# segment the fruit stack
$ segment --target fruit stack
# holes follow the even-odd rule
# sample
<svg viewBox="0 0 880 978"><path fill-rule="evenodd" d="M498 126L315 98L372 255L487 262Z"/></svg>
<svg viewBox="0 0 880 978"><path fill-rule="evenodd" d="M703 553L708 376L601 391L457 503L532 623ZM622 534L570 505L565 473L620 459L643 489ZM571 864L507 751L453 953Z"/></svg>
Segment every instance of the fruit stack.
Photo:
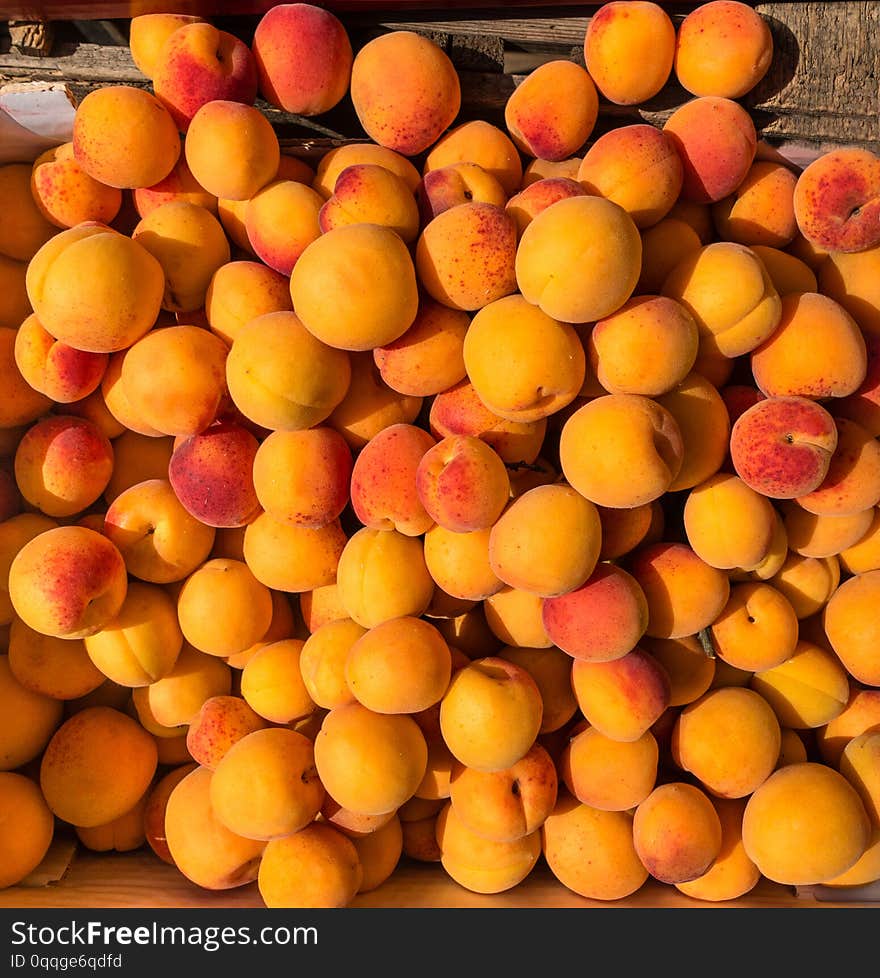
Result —
<svg viewBox="0 0 880 978"><path fill-rule="evenodd" d="M147 848L206 891L256 884L266 907L343 907L389 880L403 859L438 864L459 887L491 895L519 886L540 862L571 893L616 902L654 880L699 901L737 900L760 883L845 886L880 879L880 221L880 157L844 146L798 168L761 141L742 99L765 76L775 53L767 22L748 4L711 0L674 23L660 4L614 0L595 9L584 38L584 59L541 63L509 96L503 125L461 117L461 83L449 56L427 34L391 29L354 49L343 23L327 10L299 2L270 8L249 43L200 17L148 13L130 21L131 55L149 84L95 88L77 105L71 142L0 170L0 809L0 886L20 883L63 829L94 851ZM285 153L258 100L312 118L349 99L365 134L310 161ZM673 78L692 96L661 125L627 124L593 136L601 102L638 107Z"/></svg>

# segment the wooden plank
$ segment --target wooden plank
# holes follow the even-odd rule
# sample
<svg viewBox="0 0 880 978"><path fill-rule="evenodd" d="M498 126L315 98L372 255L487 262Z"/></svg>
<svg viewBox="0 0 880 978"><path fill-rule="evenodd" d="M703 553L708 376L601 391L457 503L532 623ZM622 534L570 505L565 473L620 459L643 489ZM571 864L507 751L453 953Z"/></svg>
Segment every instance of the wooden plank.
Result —
<svg viewBox="0 0 880 978"><path fill-rule="evenodd" d="M750 893L738 899L717 904L688 898L671 886L649 879L639 891L624 900L606 902L584 898L566 888L552 874L543 860L520 885L499 894L477 894L457 884L436 864L421 863L403 858L391 878L375 890L355 897L352 907L398 908L503 908L556 907L601 908L763 908L874 907L878 904L863 900L818 900L806 890L800 897L794 889L762 879ZM196 886L171 866L160 861L152 852L143 849L125 854L80 851L62 880L54 885L38 888L15 886L0 891L0 908L128 907L179 908L263 907L256 883L223 891L209 891Z"/></svg>

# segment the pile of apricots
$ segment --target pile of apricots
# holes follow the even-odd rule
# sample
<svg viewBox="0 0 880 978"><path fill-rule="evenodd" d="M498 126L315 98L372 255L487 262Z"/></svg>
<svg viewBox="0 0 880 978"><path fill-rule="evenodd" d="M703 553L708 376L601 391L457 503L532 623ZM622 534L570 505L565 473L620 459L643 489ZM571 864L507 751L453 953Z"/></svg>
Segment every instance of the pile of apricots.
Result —
<svg viewBox="0 0 880 978"><path fill-rule="evenodd" d="M866 885L880 876L880 156L840 146L799 167L764 143L742 101L773 64L773 34L752 6L711 0L674 23L660 4L614 0L595 9L586 28L583 59L544 62L511 92L502 124L461 117L461 81L447 53L427 35L390 29L356 49L334 13L302 2L270 8L248 43L196 16L148 13L130 21L130 53L149 84L100 86L77 104L70 141L0 171L0 887L24 881L62 830L93 851L146 848L208 892L255 883L266 907L345 907L389 880L403 860L437 864L462 889L493 895L520 885L539 864L574 895L620 901L654 880L696 901L736 901L764 880L790 887ZM257 98L291 113L318 118L348 98L365 133L310 159L284 151ZM594 136L601 103L641 105L674 78L691 96L662 124L626 124Z"/></svg>

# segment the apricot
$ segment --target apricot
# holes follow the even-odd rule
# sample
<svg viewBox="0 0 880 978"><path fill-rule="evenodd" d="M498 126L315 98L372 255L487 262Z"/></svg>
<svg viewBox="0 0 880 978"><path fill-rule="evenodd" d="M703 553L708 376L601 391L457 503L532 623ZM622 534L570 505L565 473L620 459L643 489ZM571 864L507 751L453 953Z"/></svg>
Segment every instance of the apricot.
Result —
<svg viewBox="0 0 880 978"><path fill-rule="evenodd" d="M612 561L625 556L635 550L638 546L658 541L663 534L665 523L665 516L660 499L651 502L624 509L598 506L602 531L602 544L600 552L600 560Z"/></svg>
<svg viewBox="0 0 880 978"><path fill-rule="evenodd" d="M870 150L852 146L844 146L821 154L800 172L794 191L794 212L799 231L811 246L830 252L860 252L880 245L880 232L877 227L877 192L880 185L880 157Z"/></svg>
<svg viewBox="0 0 880 978"><path fill-rule="evenodd" d="M56 340L43 326L35 315L31 314L23 320L17 330L14 346L14 359L23 379L34 389L57 403L66 404L83 399L99 388L108 360L107 354L82 351Z"/></svg>
<svg viewBox="0 0 880 978"><path fill-rule="evenodd" d="M269 103L288 112L305 116L319 115L330 110L347 94L353 58L352 46L346 28L332 12L307 3L289 3L267 10L260 19L254 32L252 50L256 65L260 92Z"/></svg>
<svg viewBox="0 0 880 978"><path fill-rule="evenodd" d="M658 742L649 729L634 741L620 741L609 738L586 723L583 729L577 730L564 747L559 760L559 774L569 792L583 804L604 811L627 811L639 805L655 787L658 769L659 753Z"/></svg>
<svg viewBox="0 0 880 978"><path fill-rule="evenodd" d="M515 269L517 286L523 297L553 318L567 323L584 323L598 320L616 311L630 298L638 280L641 264L641 239L634 221L620 205L601 197L579 196L557 201L534 218L523 233L516 252Z"/></svg>
<svg viewBox="0 0 880 978"><path fill-rule="evenodd" d="M690 11L678 27L673 68L678 81L688 91L697 96L714 96L737 100L752 90L766 74L772 62L774 51L773 38L766 20L754 8L737 0L711 0Z"/></svg>
<svg viewBox="0 0 880 978"><path fill-rule="evenodd" d="M694 634L712 624L728 601L730 590L730 582L723 570L715 567L701 557L686 543L674 541L661 541L637 548L629 557L625 567L639 584L647 600L649 616L646 635L657 638L678 638Z"/></svg>
<svg viewBox="0 0 880 978"><path fill-rule="evenodd" d="M483 623L490 636L494 636L500 645L531 648L549 648L554 644L548 635L543 623L542 613L544 598L533 592L505 585L484 599L481 606Z"/></svg>
<svg viewBox="0 0 880 978"><path fill-rule="evenodd" d="M516 226L504 208L488 203L470 201L442 212L425 226L418 238L415 250L415 266L421 286L434 300L453 309L472 312L516 291L515 259L518 252Z"/></svg>
<svg viewBox="0 0 880 978"><path fill-rule="evenodd" d="M582 585L593 571L597 562L601 537L601 525L596 506L569 485L554 484L535 487L513 500L491 528L489 543L489 563L496 576L507 585L545 597L564 594Z"/></svg>
<svg viewBox="0 0 880 978"><path fill-rule="evenodd" d="M260 639L269 626L272 614L272 603L269 588L258 581L245 562L230 559L213 558L206 561L184 580L178 599L178 615L184 638L198 650L210 655L227 656L241 651Z"/></svg>
<svg viewBox="0 0 880 978"><path fill-rule="evenodd" d="M87 222L55 234L29 262L26 281L28 294L35 313L44 327L54 338L85 352L110 353L123 350L149 331L158 316L165 288L165 276L160 262L136 241L99 223ZM101 270L95 274L83 275L83 269Z"/></svg>
<svg viewBox="0 0 880 978"><path fill-rule="evenodd" d="M310 634L323 624L348 617L339 599L338 591L335 580L333 583L299 594L299 609L302 621L306 629Z"/></svg>
<svg viewBox="0 0 880 978"><path fill-rule="evenodd" d="M192 517L216 529L242 527L253 521L261 511L253 483L253 462L260 443L247 428L234 421L212 423L202 431L179 439L168 463L167 478L180 503Z"/></svg>
<svg viewBox="0 0 880 978"><path fill-rule="evenodd" d="M157 765L157 750L153 738L134 720L116 709L96 706L79 711L60 725L46 746L40 762L40 788L49 807L56 816L76 826L88 828L108 822L129 810L144 794L152 781Z"/></svg>
<svg viewBox="0 0 880 978"><path fill-rule="evenodd" d="M720 238L752 247L763 246L779 249L784 248L794 239L797 229L793 207L793 197L797 174L785 164L762 160L754 162L742 182L733 193L712 205L712 217Z"/></svg>
<svg viewBox="0 0 880 978"><path fill-rule="evenodd" d="M645 633L648 624L649 610L645 595L636 579L625 570L611 563L601 562L581 586L562 595L544 598L542 609L542 621L548 636L556 646L575 658L590 661L607 661L621 657L633 649Z"/></svg>
<svg viewBox="0 0 880 978"><path fill-rule="evenodd" d="M46 219L59 228L68 228L85 221L96 221L109 225L116 217L122 205L122 193L119 188L107 186L87 174L75 157L73 143L69 141L44 151L34 161L31 177L31 189L35 203Z"/></svg>
<svg viewBox="0 0 880 978"><path fill-rule="evenodd" d="M234 200L248 200L276 177L280 162L280 148L277 134L266 116L255 106L218 97L201 105L193 115L187 128L183 146L184 157L193 175L204 190L218 198Z"/></svg>
<svg viewBox="0 0 880 978"><path fill-rule="evenodd" d="M668 215L656 223L641 230L642 254L640 272L634 294L652 296L660 293L664 282L674 267L690 253L698 251L704 245L695 228L683 220Z"/></svg>
<svg viewBox="0 0 880 978"><path fill-rule="evenodd" d="M16 617L9 627L8 664L12 675L19 684L32 691L55 699L66 700L76 699L94 690L104 682L106 677L93 663L88 655L83 640L62 639L39 634Z"/></svg>
<svg viewBox="0 0 880 978"><path fill-rule="evenodd" d="M697 354L699 336L696 322L686 308L673 299L661 296L641 295L627 301L620 309L597 322L590 331L586 347L589 360L599 382L606 392L620 394L638 394L653 397L669 392L685 379L693 367Z"/></svg>
<svg viewBox="0 0 880 978"><path fill-rule="evenodd" d="M767 396L801 396L817 400L845 397L858 390L867 373L867 351L864 338L855 321L844 307L828 296L810 292L789 294L781 298L781 312L776 329L751 352L750 363L755 385ZM811 356L807 356L803 348L805 335L810 337ZM815 357L820 348L821 356Z"/></svg>
<svg viewBox="0 0 880 978"><path fill-rule="evenodd" d="M846 417L859 423L875 436L880 434L880 378L880 333L876 334L867 333L863 331L866 345L867 359L867 367L864 380L857 390L835 402L834 414L839 417Z"/></svg>
<svg viewBox="0 0 880 978"><path fill-rule="evenodd" d="M137 15L132 17L129 26L129 47L134 64L148 79L152 79L159 53L164 43L172 33L181 27L191 23L205 21L201 16L167 12Z"/></svg>
<svg viewBox="0 0 880 978"><path fill-rule="evenodd" d="M331 825L352 840L363 838L374 833L394 820L403 807L378 815L372 815L351 811L343 807L326 792L317 820ZM415 796L403 805L423 801Z"/></svg>
<svg viewBox="0 0 880 978"><path fill-rule="evenodd" d="M465 161L459 161L424 173L416 189L415 197L420 228L424 228L432 219L453 206L471 201L487 203L504 208L507 203L508 195L498 179L477 163Z"/></svg>
<svg viewBox="0 0 880 978"><path fill-rule="evenodd" d="M324 718L314 746L315 760L319 777L327 792L344 807L355 812L378 815L396 809L413 795L424 775L427 763L427 743L416 722L407 714L379 714L357 702L331 709Z"/></svg>
<svg viewBox="0 0 880 978"><path fill-rule="evenodd" d="M319 201L318 224L321 234L336 228L358 223L367 223L384 226L393 230L408 244L414 242L419 232L420 218L416 197L402 177L381 165L373 163L351 164L339 173L331 195L326 199L312 189Z"/></svg>
<svg viewBox="0 0 880 978"><path fill-rule="evenodd" d="M114 465L114 455L111 443L93 421L66 415L57 415L43 418L30 427L20 441L14 457L15 481L24 499L41 512L53 517L68 517L82 512L99 499L106 488Z"/></svg>
<svg viewBox="0 0 880 978"><path fill-rule="evenodd" d="M247 839L227 829L214 813L210 798L210 787L213 774L209 769L198 766L185 775L172 789L167 800L164 823L166 847L172 863L187 879L206 890L225 890L245 885L256 880L263 853L267 845L264 841Z"/></svg>
<svg viewBox="0 0 880 978"><path fill-rule="evenodd" d="M254 458L253 469L254 489L263 510L278 521L316 529L338 518L349 501L349 488L353 465L351 451L341 435L327 427L318 425L313 427L296 431L275 430L262 440Z"/></svg>
<svg viewBox="0 0 880 978"><path fill-rule="evenodd" d="M571 685L571 659L558 648L552 646L545 648L537 648L507 645L498 651L497 656L525 668L530 674L538 686L543 705L541 726L538 737L564 729L577 712L578 706Z"/></svg>
<svg viewBox="0 0 880 978"><path fill-rule="evenodd" d="M850 679L850 692L845 706L842 712L816 731L816 746L821 760L834 768L838 768L843 751L850 740L863 734L875 732L880 728L880 691L872 688L865 688L855 681Z"/></svg>
<svg viewBox="0 0 880 978"><path fill-rule="evenodd" d="M671 271L662 285L662 294L678 301L691 313L698 327L701 351L717 352L728 358L740 356L753 350L774 334L780 321L781 301L762 262L750 248L728 241L710 243L687 254Z"/></svg>
<svg viewBox="0 0 880 978"><path fill-rule="evenodd" d="M536 461L543 445L548 427L548 417L529 422L516 421L503 418L485 405L468 377L436 395L432 400L428 412L428 424L431 432L437 439L454 435L470 435L478 437L487 442L499 455L505 463L514 464L525 463L529 465Z"/></svg>
<svg viewBox="0 0 880 978"><path fill-rule="evenodd" d="M466 372L463 356L463 344L470 320L468 314L460 310L454 310L425 296L421 296L416 317L404 333L393 342L373 348L373 358L382 378L389 387L402 394L419 397L436 395L451 388L465 378Z"/></svg>
<svg viewBox="0 0 880 978"><path fill-rule="evenodd" d="M769 583L759 581L734 583L728 602L710 626L712 643L717 655L730 665L747 671L758 672L780 665L794 654L799 635L798 620L794 607L782 592Z"/></svg>
<svg viewBox="0 0 880 978"><path fill-rule="evenodd" d="M131 234L131 238L143 247L159 261L165 275L165 288L161 308L176 313L191 313L204 307L208 288L215 271L230 260L231 254L230 246L220 221L204 206L185 200L178 200L158 205L138 222Z"/></svg>
<svg viewBox="0 0 880 978"><path fill-rule="evenodd" d="M572 666L572 686L581 712L590 725L610 739L626 742L636 741L654 724L668 707L671 697L671 687L668 675L658 661L638 646L618 659L601 662L575 660Z"/></svg>
<svg viewBox="0 0 880 978"><path fill-rule="evenodd" d="M673 729L671 747L673 759L680 768L694 775L704 789L712 795L727 798L741 798L751 794L775 769L781 746L780 724L772 707L759 693L747 688L728 687L708 691L697 700L684 706Z"/></svg>
<svg viewBox="0 0 880 978"><path fill-rule="evenodd" d="M654 225L667 215L681 193L683 177L682 161L670 137L660 129L647 123L617 127L602 135L590 145L579 167L577 178L588 194L597 194L622 206L640 230Z"/></svg>
<svg viewBox="0 0 880 978"><path fill-rule="evenodd" d="M367 441L357 455L345 487L346 502L350 490L351 505L357 518L364 526L375 529L395 529L407 536L418 536L434 526L433 517L427 512L417 490L416 478L419 464L426 453L436 445L436 441L430 433L415 425L399 423L383 428Z"/></svg>
<svg viewBox="0 0 880 978"><path fill-rule="evenodd" d="M683 162L683 180L681 196L688 201L696 203L714 203L733 193L744 180L755 158L757 143L755 125L747 110L737 102L725 97L706 95L693 98L674 110L663 125L662 130L670 135Z"/></svg>
<svg viewBox="0 0 880 978"><path fill-rule="evenodd" d="M653 638L645 635L641 641L642 648L657 660L667 675L670 685L669 708L684 706L700 698L712 686L720 659L710 657L695 636L688 635L677 638Z"/></svg>
<svg viewBox="0 0 880 978"><path fill-rule="evenodd" d="M288 279L280 273L257 261L238 259L225 264L216 270L209 283L205 297L205 310L211 330L231 347L237 333L252 319L267 313L292 310Z"/></svg>
<svg viewBox="0 0 880 978"><path fill-rule="evenodd" d="M726 462L730 446L730 423L726 406L716 386L697 371L691 371L676 387L656 398L658 404L672 415L682 435L683 454L681 467L669 487L669 492L691 489L717 473Z"/></svg>
<svg viewBox="0 0 880 978"><path fill-rule="evenodd" d="M251 105L256 101L258 83L256 63L250 47L239 37L210 23L196 22L181 26L171 34L159 50L153 67L152 80L154 93L169 112L181 133L186 133L194 115L204 104L217 100L227 100Z"/></svg>
<svg viewBox="0 0 880 978"><path fill-rule="evenodd" d="M285 179L277 179L268 183L249 198L244 209L244 228L251 251L269 267L288 277L306 246L316 239L321 232L318 216L324 200L315 190L303 183Z"/></svg>
<svg viewBox="0 0 880 978"><path fill-rule="evenodd" d="M152 186L167 176L173 168L181 153L181 144L176 123L168 110L152 92L131 85L111 84L89 92L78 104L73 120L72 141L74 158L85 173L102 184L121 189Z"/></svg>
<svg viewBox="0 0 880 978"><path fill-rule="evenodd" d="M151 187L135 188L132 192L132 198L137 214L144 220L151 212L164 204L172 202L187 202L203 207L220 220L228 237L238 244L234 236L224 222L217 197L207 192L196 180L189 168L185 157L182 153L169 174Z"/></svg>
<svg viewBox="0 0 880 978"><path fill-rule="evenodd" d="M449 57L431 38L406 30L392 30L369 41L358 50L352 63L349 92L357 118L369 138L380 145L408 157L414 156L430 148L456 119L461 105L461 90L457 72Z"/></svg>
<svg viewBox="0 0 880 978"><path fill-rule="evenodd" d="M709 870L721 852L722 833L720 819L708 795L697 786L684 782L671 781L658 785L636 809L633 818L633 840L638 857L652 877L666 883L677 884L696 879Z"/></svg>
<svg viewBox="0 0 880 978"><path fill-rule="evenodd" d="M400 393L386 384L376 366L371 351L350 352L351 378L344 396L327 418L327 424L341 434L353 452L359 452L368 442L385 428L395 424L414 424L423 406L423 398Z"/></svg>
<svg viewBox="0 0 880 978"><path fill-rule="evenodd" d="M428 608L435 586L425 564L423 543L420 538L407 536L396 530L379 530L363 527L349 537L339 558L336 581L341 602L348 615L365 628L371 628L389 619L407 615L418 617Z"/></svg>
<svg viewBox="0 0 880 978"><path fill-rule="evenodd" d="M128 582L125 564L119 549L98 531L84 527L71 525L53 527L40 533L19 549L9 568L9 597L16 614L38 633L63 638L83 638L100 630L120 611L125 598Z"/></svg>
<svg viewBox="0 0 880 978"><path fill-rule="evenodd" d="M606 811L581 803L566 791L561 791L556 806L541 826L541 851L554 877L571 891L590 899L614 901L627 897L639 890L648 878L648 872L637 854L633 839L633 815L625 811ZM592 854L588 860L582 857L586 850Z"/></svg>
<svg viewBox="0 0 880 978"><path fill-rule="evenodd" d="M165 584L183 580L207 559L215 541L215 530L189 514L178 499L168 480L156 478L140 481L120 492L109 505L103 519L103 534L116 545L123 557L128 573L141 580L159 584Z"/></svg>
<svg viewBox="0 0 880 978"><path fill-rule="evenodd" d="M431 622L412 616L401 616L375 625L353 643L349 649L344 664L345 683L356 700L374 712L392 714L414 714L439 703L449 684L452 672L451 654L447 642Z"/></svg>
<svg viewBox="0 0 880 978"><path fill-rule="evenodd" d="M9 260L19 262L29 262L36 252L57 233L57 226L44 215L30 189L31 165L24 162L4 162L0 167L0 198L4 206L4 215L0 222L0 255Z"/></svg>
<svg viewBox="0 0 880 978"><path fill-rule="evenodd" d="M178 621L176 603L160 585L138 581L129 581L125 599L118 613L99 630L83 639L86 651L93 664L107 677L120 685L133 687L150 685L168 674L174 666L183 645L183 638Z"/></svg>
<svg viewBox="0 0 880 978"><path fill-rule="evenodd" d="M815 273L818 283L812 290L820 292L842 305L856 321L866 335L866 341L880 333L880 297L877 292L875 275L880 255L880 246L852 252L834 251L828 253L819 265Z"/></svg>
<svg viewBox="0 0 880 978"><path fill-rule="evenodd" d="M357 851L363 875L358 893L371 892L379 887L392 876L403 854L404 837L402 823L395 812L386 823L373 832L351 838Z"/></svg>
<svg viewBox="0 0 880 978"><path fill-rule="evenodd" d="M429 149L425 158L423 174L459 162L475 163L496 178L509 196L515 193L520 187L523 175L523 163L520 154L508 133L503 129L483 119L473 119L458 124L442 135Z"/></svg>
<svg viewBox="0 0 880 978"><path fill-rule="evenodd" d="M0 703L3 707L3 720L0 724L0 771L11 771L37 759L45 749L63 720L64 708L62 701L31 689L18 681L10 666L9 656L4 654L0 656Z"/></svg>
<svg viewBox="0 0 880 978"><path fill-rule="evenodd" d="M324 788L317 776L312 742L302 734L280 727L270 727L248 733L229 748L214 769L210 782L209 793L213 813L218 820L237 835L266 841L291 835L312 822L320 810L324 797Z"/></svg>
<svg viewBox="0 0 880 978"><path fill-rule="evenodd" d="M9 597L9 570L12 562L23 546L45 530L59 526L57 521L43 514L23 512L10 517L0 523L0 625L9 625L17 615Z"/></svg>
<svg viewBox="0 0 880 978"><path fill-rule="evenodd" d="M823 623L826 635L835 653L849 674L859 682L869 686L878 685L878 673L874 663L873 647L876 640L874 636L874 617L871 608L874 596L880 583L880 572L871 570L848 578L832 593L823 611Z"/></svg>
<svg viewBox="0 0 880 978"><path fill-rule="evenodd" d="M820 290L815 272L804 262L787 250L783 250L759 244L750 246L764 264L777 292L782 296L792 293L811 292L822 292L834 297L831 291L824 288Z"/></svg>
<svg viewBox="0 0 880 978"><path fill-rule="evenodd" d="M364 351L397 340L414 321L418 307L418 292L415 267L405 244L391 228L375 224L353 224L336 228L318 237L301 254L290 277L290 290L295 312L306 328L321 342L341 350ZM327 294L339 297L330 309L326 302Z"/></svg>
<svg viewBox="0 0 880 978"><path fill-rule="evenodd" d="M797 497L796 502L804 509L817 516L840 517L852 516L870 509L880 502L880 446L874 436L860 424L843 417L835 417L834 422L837 432L837 443L831 457L825 478L814 490Z"/></svg>
<svg viewBox="0 0 880 978"><path fill-rule="evenodd" d="M55 823L53 814L47 805L39 787L32 779L20 773L5 770L0 773L0 796L4 813L3 831L0 837L0 848L3 869L0 873L0 889L17 885L39 866L48 852L54 836Z"/></svg>
<svg viewBox="0 0 880 978"><path fill-rule="evenodd" d="M200 434L218 417L228 400L226 374L227 346L221 339L209 331L193 325L178 325L150 331L128 349L122 363L121 380L126 397L135 412L151 427L165 435L186 436Z"/></svg>
<svg viewBox="0 0 880 978"><path fill-rule="evenodd" d="M524 423L540 421L570 404L577 395L585 377L585 352L577 332L570 324L556 320L518 294L501 297L482 306L473 317L464 339L463 356L468 379L479 398L490 411L507 420Z"/></svg>
<svg viewBox="0 0 880 978"><path fill-rule="evenodd" d="M532 748L542 723L543 702L540 690L532 676L523 666L496 656L487 656L472 661L455 673L440 703L440 729L444 741L456 760L468 767L483 771L496 771L511 767Z"/></svg>
<svg viewBox="0 0 880 978"><path fill-rule="evenodd" d="M680 471L685 453L681 430L670 412L655 400L639 394L607 394L588 401L576 409L563 423L559 443L559 453L563 474L572 487L595 504L611 508L628 508L651 502L664 494Z"/></svg>
<svg viewBox="0 0 880 978"><path fill-rule="evenodd" d="M677 31L670 17L660 4L638 0L634 2L611 1L600 5L588 22L584 40L584 56L587 69L602 95L611 102L620 105L634 105L645 102L660 92L672 73Z"/></svg>
<svg viewBox="0 0 880 978"><path fill-rule="evenodd" d="M752 674L749 685L771 705L782 725L797 730L823 727L843 712L850 697L850 689L847 671L834 653L805 639L799 639L793 655L779 665Z"/></svg>
<svg viewBox="0 0 880 978"><path fill-rule="evenodd" d="M699 557L711 566L725 570L736 568L750 569L758 566L768 553L775 528L775 511L769 499L753 489L736 475L720 471L690 489L684 507L683 515L685 531L689 545Z"/></svg>
<svg viewBox="0 0 880 978"><path fill-rule="evenodd" d="M855 575L880 568L880 556L877 551L878 541L878 532L880 532L880 511L875 507L871 512L871 518L867 529L857 541L840 550L837 555L841 568L849 574Z"/></svg>
<svg viewBox="0 0 880 978"><path fill-rule="evenodd" d="M870 828L868 817L859 795L845 777L831 767L809 761L783 767L772 774L749 798L743 815L742 836L745 852L766 878L789 885L810 885L820 883L846 872L861 857L868 845Z"/></svg>
<svg viewBox="0 0 880 978"><path fill-rule="evenodd" d="M805 556L822 557L839 555L844 549L859 542L869 529L875 510L875 506L856 513L841 515L817 515L806 510L795 502L786 500L782 503L788 548Z"/></svg>
<svg viewBox="0 0 880 978"><path fill-rule="evenodd" d="M188 727L208 698L219 695L229 695L232 690L232 670L220 657L204 653L185 641L173 666L165 675L146 686L135 687L131 695L138 718L145 727L161 738L185 735Z"/></svg>
<svg viewBox="0 0 880 978"><path fill-rule="evenodd" d="M839 438L832 415L820 404L808 398L794 395L765 397L748 408L738 417L731 430L730 441L731 460L738 475L752 488L764 495L776 499L791 499L811 492L823 482Z"/></svg>
<svg viewBox="0 0 880 978"><path fill-rule="evenodd" d="M512 91L505 104L504 117L507 130L516 147L526 155L555 162L563 160L575 154L589 138L597 119L598 111L598 96L594 82L586 70L573 61L560 59L545 62L533 70Z"/></svg>
<svg viewBox="0 0 880 978"><path fill-rule="evenodd" d="M572 177L558 176L534 180L513 195L502 205L513 218L517 226L518 238L534 217L557 200L573 196L583 196L586 192L583 185L575 179L580 162L579 158L573 168L574 172Z"/></svg>
<svg viewBox="0 0 880 978"><path fill-rule="evenodd" d="M331 197L338 179L343 170L354 165L368 164L381 166L400 177L414 194L422 178L415 165L405 156L393 150L372 142L355 142L334 147L322 154L317 164L311 186L320 193L325 200Z"/></svg>
<svg viewBox="0 0 880 978"><path fill-rule="evenodd" d="M517 885L530 874L541 854L540 834L538 830L512 841L498 841L486 838L471 831L458 815L451 802L447 802L437 815L435 825L436 839L441 855L440 861L447 874L459 885L473 892L490 894L503 892Z"/></svg>
<svg viewBox="0 0 880 978"><path fill-rule="evenodd" d="M187 751L197 763L213 771L221 759L233 744L251 732L270 726L263 717L256 713L242 696L230 694L217 694L206 699L189 725L185 736Z"/></svg>
<svg viewBox="0 0 880 978"><path fill-rule="evenodd" d="M680 892L694 899L717 903L742 897L755 888L762 877L759 869L746 853L742 838L742 825L746 799L713 798L712 802L721 823L722 835L720 851L709 870L701 876L689 881L675 884Z"/></svg>
<svg viewBox="0 0 880 978"><path fill-rule="evenodd" d="M0 285L3 289L0 293L0 328L7 329L16 329L32 311L26 288L26 279L27 263L23 261L17 261L0 254Z"/></svg>
<svg viewBox="0 0 880 978"><path fill-rule="evenodd" d="M799 620L803 620L821 611L840 582L840 562L836 556L821 558L809 558L788 550L784 563L767 581L786 596L794 609Z"/></svg>
<svg viewBox="0 0 880 978"><path fill-rule="evenodd" d="M422 454L415 471L415 486L418 498L427 515L437 524L454 532L463 533L490 529L497 521L509 500L510 486L505 464L497 453L481 439L473 436L451 436L438 441Z"/></svg>
<svg viewBox="0 0 880 978"><path fill-rule="evenodd" d="M273 840L266 844L259 865L258 886L262 902L269 908L299 907L320 908L339 908L348 906L357 894L363 881L363 870L354 842L333 826L315 821L292 835Z"/></svg>

